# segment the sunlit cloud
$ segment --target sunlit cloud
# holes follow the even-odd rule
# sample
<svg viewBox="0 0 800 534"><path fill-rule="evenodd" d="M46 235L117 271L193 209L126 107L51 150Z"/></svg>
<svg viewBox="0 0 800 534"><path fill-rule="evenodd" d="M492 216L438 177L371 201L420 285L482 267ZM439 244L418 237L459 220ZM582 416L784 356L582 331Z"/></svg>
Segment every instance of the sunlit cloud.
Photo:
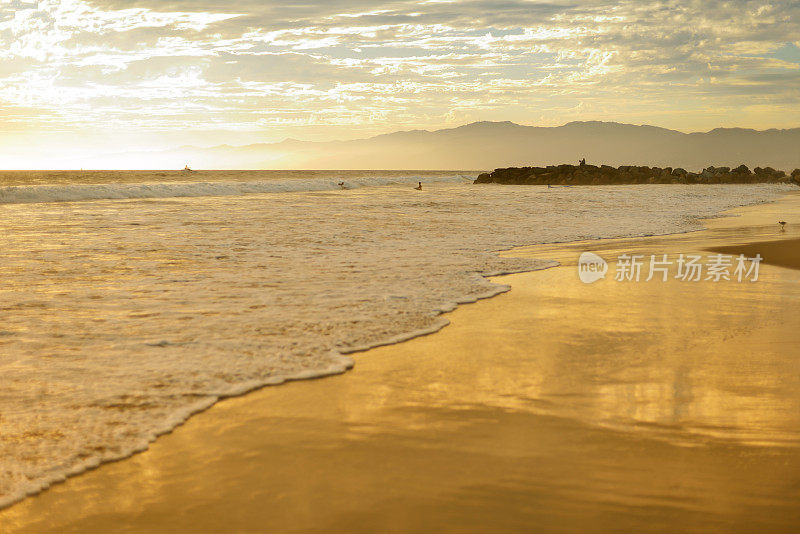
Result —
<svg viewBox="0 0 800 534"><path fill-rule="evenodd" d="M197 131L218 132L220 144L228 141L225 131L243 133L237 140L278 140L286 136L311 138L344 137L337 126L354 136L420 127L435 128L473 120L513 120L522 123L552 125L576 119L596 119L651 123L687 130L721 126L784 127L800 125L800 4L794 1L632 1L542 2L527 0L370 1L362 0L330 0L325 2L173 0L50 0L35 2L0 0L0 105L4 110L0 141L20 131L106 131L170 133L177 142L190 142Z"/></svg>

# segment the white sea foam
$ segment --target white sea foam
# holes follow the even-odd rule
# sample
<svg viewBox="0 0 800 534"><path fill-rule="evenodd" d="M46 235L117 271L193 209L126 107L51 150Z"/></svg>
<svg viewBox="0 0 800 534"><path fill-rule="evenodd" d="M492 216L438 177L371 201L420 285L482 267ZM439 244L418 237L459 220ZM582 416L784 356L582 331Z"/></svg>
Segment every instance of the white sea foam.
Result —
<svg viewBox="0 0 800 534"><path fill-rule="evenodd" d="M348 190L312 191L266 193L220 185L227 195L180 198L172 188L163 200L11 203L0 205L0 234L4 238L0 269L0 429L0 507L92 466L142 450L153 439L221 398L282 381L342 372L353 363L344 353L437 330L447 323L440 312L508 289L488 282L483 275L546 267L547 263L499 257L491 251L532 243L677 232L699 228L694 217L712 216L727 208L771 199L790 187L773 185L656 186L619 186L551 189L529 186L472 185L428 182L423 192L413 191L409 184ZM129 191L164 191L165 185L138 185ZM54 192L51 199L67 200Z"/></svg>

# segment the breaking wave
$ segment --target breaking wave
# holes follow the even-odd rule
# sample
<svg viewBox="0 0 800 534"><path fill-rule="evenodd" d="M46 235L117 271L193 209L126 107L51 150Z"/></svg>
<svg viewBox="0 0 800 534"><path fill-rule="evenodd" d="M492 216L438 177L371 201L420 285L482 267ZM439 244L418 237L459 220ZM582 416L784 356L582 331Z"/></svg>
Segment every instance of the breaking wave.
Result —
<svg viewBox="0 0 800 534"><path fill-rule="evenodd" d="M333 178L307 178L227 182L164 182L142 183L74 184L44 185L24 185L0 187L0 204L13 204L86 201L101 200L226 196L267 193L328 191L390 185L415 185L418 181L450 183L468 183L474 178L463 174L453 176L357 177L340 180Z"/></svg>

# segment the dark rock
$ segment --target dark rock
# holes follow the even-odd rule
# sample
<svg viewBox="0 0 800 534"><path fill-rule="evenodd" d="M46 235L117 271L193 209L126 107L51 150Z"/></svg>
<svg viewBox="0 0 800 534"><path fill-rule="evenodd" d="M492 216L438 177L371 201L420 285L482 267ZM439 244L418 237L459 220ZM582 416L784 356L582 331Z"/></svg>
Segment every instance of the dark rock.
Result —
<svg viewBox="0 0 800 534"><path fill-rule="evenodd" d="M751 173L750 169L745 165L741 165L732 170L733 173L741 174L750 175Z"/></svg>
<svg viewBox="0 0 800 534"><path fill-rule="evenodd" d="M779 171L769 167L764 168L756 167L753 175L745 164L735 168L709 166L699 173L687 172L684 168L635 166L620 166L616 168L606 165L597 166L588 164L580 165L563 164L559 166L507 168L500 168L491 173L484 173L478 176L474 183L487 183L541 185L597 185L620 184L688 184L759 183L792 182L800 185L800 169L795 169L789 178L784 171Z"/></svg>

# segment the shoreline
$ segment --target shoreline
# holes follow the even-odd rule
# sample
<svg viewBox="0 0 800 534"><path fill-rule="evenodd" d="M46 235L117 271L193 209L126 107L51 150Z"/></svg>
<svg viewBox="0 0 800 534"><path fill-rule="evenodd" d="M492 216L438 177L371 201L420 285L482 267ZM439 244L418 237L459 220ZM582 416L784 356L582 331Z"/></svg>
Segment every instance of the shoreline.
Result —
<svg viewBox="0 0 800 534"><path fill-rule="evenodd" d="M337 361L326 369L304 371L291 375L276 377L271 380L240 384L235 390L185 408L176 414L160 428L154 431L150 439L132 446L130 451L118 456L100 459L92 459L61 474L41 487L30 490L24 495L0 501L0 513L23 502L27 499L34 498L53 487L101 468L106 465L124 461L143 453L159 440L180 428L194 417L207 412L223 401L244 397L270 387L300 381L314 380L331 377L345 373L353 368L356 362L351 355L363 353L383 347L389 347L438 333L451 324L447 316L464 304L471 304L496 297L510 291L512 286L494 279L517 274L535 273L560 266L559 262L545 254L533 258L550 264L535 268L527 267L520 270L500 271L485 273L473 272L474 277L489 283L487 291L478 295L459 298L431 311L436 313L433 324L428 328L406 332L368 345L352 346L330 352ZM784 199L800 193L793 191L782 192L777 198L724 211L710 218L692 218L705 228L658 234L648 234L619 238L604 238L594 239L589 242L601 244L624 240L636 240L662 237L667 238L706 231L709 221L731 218L736 219L738 211L770 204L780 203ZM501 257L521 259L530 257L517 253L531 248L542 249L579 245L584 241L567 241L529 245L513 246L507 249L496 250L491 253Z"/></svg>
<svg viewBox="0 0 800 534"><path fill-rule="evenodd" d="M307 365L299 361L297 366L313 370L297 372L292 369L277 372L264 378L252 375L238 382L219 380L215 378L232 365L245 365L242 352L215 352L219 357L208 369L216 369L218 373L207 372L199 374L201 383L204 377L216 382L216 387L203 390L202 400L192 394L174 410L138 426L132 425L137 432L134 436L121 432L107 432L102 441L95 447L82 446L85 442L77 428L89 428L92 432L99 428L99 435L106 431L106 425L126 425L126 407L116 410L116 393L137 395L142 389L132 388L111 392L112 398L100 398L100 402L109 408L97 411L90 417L75 417L75 413L86 406L93 407L97 399L89 397L85 403L66 404L67 410L74 417L72 425L67 425L63 433L67 435L68 446L62 446L63 441L50 440L51 452L31 457L13 439L10 446L20 452L9 456L12 470L6 478L11 483L2 488L4 504L18 501L28 495L33 495L68 476L74 476L109 462L119 461L144 450L160 436L167 434L193 414L202 412L221 398L242 395L270 384L282 383L287 379L305 379L327 375L331 366L330 352L327 348L323 351L309 353L312 357L323 361L314 365ZM531 230L519 230L519 226L496 220L491 211L484 211L482 218L490 224L497 221L503 228L502 232L486 225L480 245L470 244L467 249L451 248L452 253L463 260L458 269L449 269L449 281L441 280L455 285L441 285L427 291L419 290L428 286L420 284L417 275L412 275L405 288L401 289L404 293L426 301L424 305L396 306L406 313L399 322L386 322L383 332L378 328L370 330L373 325L368 321L362 321L361 327L348 330L350 336L345 340L378 340L368 345L350 342L342 352L351 352L415 337L435 332L445 326L448 320L440 318L442 313L452 310L460 303L472 302L479 297L487 298L508 290L507 286L501 287L486 280L486 277L503 273L526 272L537 266L543 266L543 262L504 258L495 252L512 246L549 239L545 235L571 236L576 239L588 235L574 224L566 233L562 231L551 232L545 229L543 233L533 226ZM594 236L617 234L632 236L671 233L678 231L689 231L700 225L696 222L699 217L689 218L686 214L718 214L725 207L763 202L777 198L788 188L781 186L755 186L747 187L711 186L698 194L689 191L688 187L676 186L668 197L682 198L685 205L675 203L681 208L664 210L665 218L644 216L640 208L636 223L622 221L621 225L617 223L609 210L605 213L598 211L596 225L589 235ZM555 202L568 211L577 198L586 198L587 191L575 191L559 202L556 195L542 195L533 190L524 203L514 199L504 191L499 193L458 184L454 186L443 185L426 188L424 197L438 196L436 191L448 191L452 186L468 196L490 198L489 206L501 199L503 207L516 204L516 208L536 220L533 205L538 205L545 210ZM126 209L130 215L134 215L137 206L158 207L159 202L110 202L95 204L72 204L58 210L80 207L82 212L98 210L106 212L109 227L115 228L119 209ZM130 326L144 325L146 334L144 346L157 348L149 355L143 354L145 365L161 366L160 357L155 355L162 348L164 324L157 321L141 321L134 320ZM359 198L372 197L375 191L356 193L339 190L313 198L318 199L326 198L341 205L367 206ZM610 192L623 193L628 200L642 206L651 201L656 190L643 186L629 192L626 188L608 188ZM379 191L394 193L395 202L404 202L416 212L418 206L429 204L416 202L420 196L403 188L387 188ZM157 384L155 388L148 391L156 405L166 398L164 391L171 391L178 395L186 392L186 385L195 383L192 377L183 375L183 388L160 389L164 384ZM141 222L119 226L120 231L114 233L150 250L149 246L137 237ZM440 258L449 258L439 247L427 243L416 248L416 258L428 257L434 263ZM119 352L117 362L122 365L129 364L126 373L117 373L121 376L135 376L138 371L125 352ZM225 269L217 269L215 256L211 255L200 261L210 274L223 275ZM19 444L25 443L25 433L31 425L17 424L15 429L13 424L8 435L19 435ZM189 340L182 332L183 323L168 322L169 335L184 336L183 342ZM205 289L191 280L169 280L170 284L162 283L161 288L172 290L172 282L184 283L195 290ZM339 373L346 369L351 361L337 356L331 372ZM24 206L4 206L12 220L17 213L25 213L29 208ZM179 203L191 206L206 205L210 199L182 199ZM166 265L175 265L171 253L166 249L160 260ZM91 352L86 344L73 339L75 351ZM462 244L469 242L470 232L453 233ZM181 367L175 366L174 372L181 373L192 365L191 359L187 359ZM31 402L23 406L35 419L36 415L35 403ZM218 217L227 221L228 215L213 209L210 218ZM84 390L81 376L75 376L76 391ZM81 218L93 228L95 219L84 213ZM49 208L51 204L38 204L29 209L34 211ZM233 292L244 298L250 292L241 287ZM189 233L196 240L199 236L196 227L190 226ZM474 222L474 218L471 214L469 218L461 217L462 225ZM179 352L182 342L175 345L168 345L167 351L174 350ZM264 359L259 361L268 361L275 352L263 351ZM182 254L182 259L195 263L194 255ZM17 390L18 398L28 398L28 392ZM145 401L138 405L145 412L150 401ZM436 217L437 209L421 210ZM208 244L225 247L226 243L216 243L212 238ZM419 316L406 321L408 311ZM381 334L357 337L365 331ZM87 299L84 305L94 307L94 301ZM229 202L218 197L212 204ZM252 249L267 252L269 248L262 246ZM277 272L267 277L273 279L282 275ZM75 324L72 330L82 330L81 324ZM89 232L86 237L106 235ZM237 309L227 309L225 313L238 313ZM160 271L164 274L173 271L171 267ZM474 256L468 259L466 254L461 254L465 250ZM21 259L24 255L24 246L18 253ZM337 344L330 344L326 347L342 348ZM65 320L69 321L72 314L64 314ZM337 325L346 328L350 326L347 322ZM229 200L237 204L241 199L236 198ZM316 320L325 321L325 316L318 316ZM443 287L449 288L443 293L437 290ZM377 221L381 214L372 213ZM69 231L61 237L69 239ZM48 441L47 434L39 442ZM64 304L72 307L73 300ZM172 310L183 313L177 306ZM343 262L342 267L349 269L347 264ZM277 361L280 370L283 362ZM269 284L273 280L261 280ZM138 367L144 363L137 360ZM253 272L257 279L260 273ZM675 216L684 213L683 218ZM34 435L31 442L39 437ZM216 302L208 302L212 307ZM553 223L558 224L554 216Z"/></svg>
<svg viewBox="0 0 800 534"><path fill-rule="evenodd" d="M777 201L772 203L763 203L756 206L737 208L731 211L738 212L740 217L727 217L723 214L717 218L704 220L707 226L714 227L705 231L716 230L720 230L725 238L725 229L734 229L740 226L733 223L744 223L747 219L746 215L765 210L760 208L766 208L766 211L778 209L782 204L791 203L791 200L799 195L789 193ZM612 240L599 240L601 246L607 247L614 241L618 241L622 242L643 241L651 243L655 240L683 239L688 240L696 237L697 232L689 232L691 233L674 234L670 234L663 236L659 236L652 238L643 237L635 238L627 238ZM538 245L531 247L517 247L502 254L514 254L517 258L519 253L525 253L525 250L538 249L537 253L546 255L548 252L548 247L553 248L578 247L582 245L581 241L567 244ZM263 387L247 395L235 397L225 397L224 400L244 399L248 399L253 395L258 394L258 390L262 392L268 389L282 390L285 388L267 388ZM82 479L82 475L74 478L69 479L66 483L55 486L51 489L62 488L70 485L70 481ZM114 464L108 463L100 466L100 468L91 470L83 475L98 473L102 473L104 466ZM165 437L182 431L185 423L174 429L174 432L166 435ZM536 276L537 271L532 271L517 276ZM51 492L45 492L28 500L28 502L49 494ZM18 507L24 505L24 501L6 509L12 511ZM127 461L149 453L145 452L132 457L123 458ZM0 512L0 525L4 515L10 515L5 511ZM394 344L388 347L389 350L403 346ZM202 412L206 414L210 414L213 410L209 409ZM226 403L218 402L213 406L221 406ZM114 462L118 464L125 463L120 460ZM537 272L544 272L552 269L544 269ZM443 324L437 331L441 330L445 324ZM743 216L742 212L744 212L745 218L739 218ZM159 439L156 444L160 443L162 439ZM198 414L197 417L202 417L202 414ZM194 417L188 421L194 421ZM350 372L347 376L353 375ZM496 280L491 281L496 284ZM415 339L420 339L416 335ZM483 301L487 303L492 301ZM457 308L461 310L466 308ZM599 243L596 240L595 244ZM712 223L709 221L716 221ZM419 334L424 336L426 334Z"/></svg>

